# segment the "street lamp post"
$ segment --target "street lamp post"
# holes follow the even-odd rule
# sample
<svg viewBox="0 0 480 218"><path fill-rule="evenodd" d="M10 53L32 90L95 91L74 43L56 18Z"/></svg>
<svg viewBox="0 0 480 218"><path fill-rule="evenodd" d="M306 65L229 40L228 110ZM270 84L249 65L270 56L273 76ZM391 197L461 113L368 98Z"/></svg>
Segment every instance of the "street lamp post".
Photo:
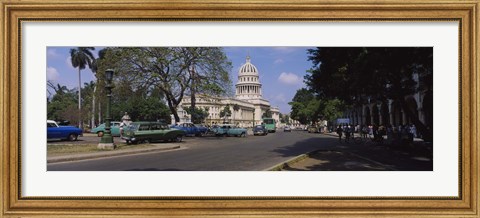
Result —
<svg viewBox="0 0 480 218"><path fill-rule="evenodd" d="M111 133L111 97L113 85L112 82L114 71L109 69L105 71L105 74L107 83L105 87L106 92L107 94L106 115L105 133L103 135L100 142L97 147L99 149L112 150L116 147L114 143L112 134Z"/></svg>
<svg viewBox="0 0 480 218"><path fill-rule="evenodd" d="M255 126L255 112L253 112L252 124L252 128L256 127Z"/></svg>

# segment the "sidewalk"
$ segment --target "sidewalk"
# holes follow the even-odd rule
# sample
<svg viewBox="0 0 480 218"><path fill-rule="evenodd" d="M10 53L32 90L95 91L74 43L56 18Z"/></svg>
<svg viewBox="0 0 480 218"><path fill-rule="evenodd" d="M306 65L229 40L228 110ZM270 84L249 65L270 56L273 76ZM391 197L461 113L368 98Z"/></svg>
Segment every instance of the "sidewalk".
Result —
<svg viewBox="0 0 480 218"><path fill-rule="evenodd" d="M433 170L433 153L431 145L420 139L416 139L412 144L406 145L399 145L395 146L387 144L380 145L376 145L372 143L361 144L357 144L352 141L348 143L344 142L338 142L338 135L335 133L324 133L323 135L337 139L330 146L301 155L279 164L267 170L276 171L302 171L306 170L311 171L373 171L377 170L388 171L429 171Z"/></svg>
<svg viewBox="0 0 480 218"><path fill-rule="evenodd" d="M131 148L123 150L95 151L97 152L78 154L72 154L64 155L53 157L47 157L47 163L54 163L71 161L82 160L101 158L135 154L142 153L162 151L177 149L181 147L179 144L173 143L160 143L158 144L152 144L151 143L152 147L144 148Z"/></svg>

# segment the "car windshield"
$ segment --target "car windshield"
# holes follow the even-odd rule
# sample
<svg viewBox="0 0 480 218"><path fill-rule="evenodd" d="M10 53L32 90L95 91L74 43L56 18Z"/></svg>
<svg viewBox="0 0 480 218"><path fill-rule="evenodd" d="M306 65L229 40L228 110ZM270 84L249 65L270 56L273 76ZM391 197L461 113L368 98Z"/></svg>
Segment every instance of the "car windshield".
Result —
<svg viewBox="0 0 480 218"><path fill-rule="evenodd" d="M263 126L255 126L255 130L262 130L263 128Z"/></svg>
<svg viewBox="0 0 480 218"><path fill-rule="evenodd" d="M272 119L264 119L264 123L267 124L274 124L274 120Z"/></svg>

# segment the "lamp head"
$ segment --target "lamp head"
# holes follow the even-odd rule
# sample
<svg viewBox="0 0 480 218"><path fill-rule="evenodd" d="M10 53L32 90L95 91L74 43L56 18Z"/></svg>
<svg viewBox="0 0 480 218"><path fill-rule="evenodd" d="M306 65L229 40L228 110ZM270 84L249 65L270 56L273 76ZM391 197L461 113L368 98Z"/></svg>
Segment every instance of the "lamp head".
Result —
<svg viewBox="0 0 480 218"><path fill-rule="evenodd" d="M111 80L112 82L114 71L110 69L109 69L105 71L106 79L106 80L110 82Z"/></svg>

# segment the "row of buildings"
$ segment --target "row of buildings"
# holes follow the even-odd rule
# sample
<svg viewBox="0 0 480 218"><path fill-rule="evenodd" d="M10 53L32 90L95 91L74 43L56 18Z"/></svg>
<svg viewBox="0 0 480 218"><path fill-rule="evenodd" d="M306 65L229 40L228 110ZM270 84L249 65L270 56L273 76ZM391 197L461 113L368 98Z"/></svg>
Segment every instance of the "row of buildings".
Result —
<svg viewBox="0 0 480 218"><path fill-rule="evenodd" d="M241 66L238 73L238 80L235 86L235 97L223 97L201 96L197 96L196 106L202 108L208 109L208 116L206 119L206 123L210 125L223 123L224 121L235 124L241 127L249 127L263 123L262 122L262 116L266 111L270 111L272 115L272 118L276 120L277 126L280 122L280 113L279 108L271 105L269 101L262 96L262 85L259 78L259 72L255 65L252 64L249 56L246 57L246 63ZM190 96L186 96L182 101L177 110L181 122L190 122L191 120L190 115L183 109L191 105ZM228 105L232 114L232 115L226 118L220 116L221 111ZM234 111L233 105L238 105L239 109ZM173 118L172 123L176 121Z"/></svg>
<svg viewBox="0 0 480 218"><path fill-rule="evenodd" d="M197 107L207 108L209 114L205 122L210 125L226 122L236 124L242 127L249 127L262 123L262 115L268 110L272 113L272 117L280 125L280 112L278 107L272 106L268 100L262 97L262 84L259 78L259 72L256 66L252 64L249 56L246 56L246 63L241 66L238 72L238 79L235 88L235 97L221 97L199 96L196 103ZM350 119L350 124L359 125L386 125L390 124L394 126L403 125L412 123L399 103L392 100L386 100L382 102L373 102L348 110L344 112L344 118ZM433 91L422 91L406 97L405 101L409 110L413 111L415 115L420 121L433 129ZM177 110L181 122L191 122L190 116L183 108L190 106L190 97L186 96L182 101ZM220 116L220 113L228 104L233 115L226 118ZM294 126L300 126L299 122L290 119L290 123ZM238 105L240 109L234 110L233 105ZM418 77L416 79L418 83Z"/></svg>
<svg viewBox="0 0 480 218"><path fill-rule="evenodd" d="M373 102L348 110L344 112L344 117L349 119L351 124L368 125L372 124L377 125L391 125L395 126L411 124L413 123L411 117L407 116L405 109L401 107L400 103L390 99L382 102ZM405 97L405 100L408 110L412 111L417 118L428 127L432 129L433 127L433 95L431 91L425 92L418 92L413 95Z"/></svg>

